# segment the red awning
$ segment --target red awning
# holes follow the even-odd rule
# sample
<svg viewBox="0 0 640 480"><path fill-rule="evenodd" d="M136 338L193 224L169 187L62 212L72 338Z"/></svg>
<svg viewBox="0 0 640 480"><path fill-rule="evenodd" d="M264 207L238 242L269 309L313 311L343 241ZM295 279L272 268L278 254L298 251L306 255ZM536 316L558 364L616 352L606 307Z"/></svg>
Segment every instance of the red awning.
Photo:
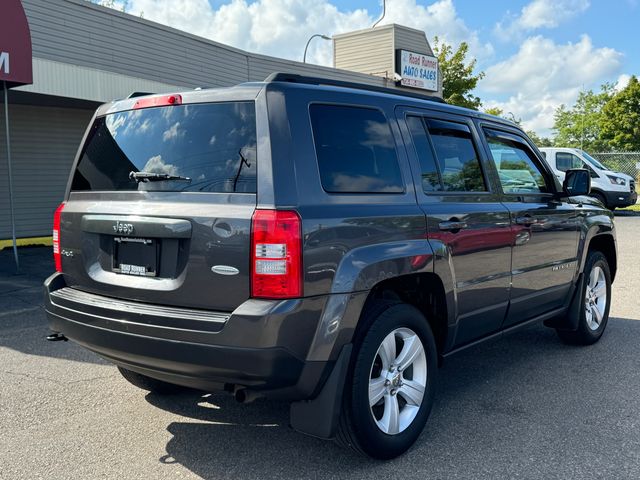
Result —
<svg viewBox="0 0 640 480"><path fill-rule="evenodd" d="M33 83L32 68L32 46L29 26L20 0L2 0L0 19L0 83L6 80L8 88Z"/></svg>

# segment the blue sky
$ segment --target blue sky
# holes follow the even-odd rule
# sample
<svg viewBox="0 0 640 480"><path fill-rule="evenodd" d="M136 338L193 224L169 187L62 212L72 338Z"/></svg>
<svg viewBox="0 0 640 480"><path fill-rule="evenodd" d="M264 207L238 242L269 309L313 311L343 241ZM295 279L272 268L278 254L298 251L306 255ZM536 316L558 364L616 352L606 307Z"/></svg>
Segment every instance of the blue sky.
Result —
<svg viewBox="0 0 640 480"><path fill-rule="evenodd" d="M395 22L424 30L429 41L436 35L455 46L464 40L469 44L471 53L486 74L476 92L481 98L485 107L499 107L523 120L524 126L543 135L550 135L555 110L561 103L572 104L582 88L597 88L605 81L623 86L631 74L640 74L640 0L491 0L387 0L387 15L383 23ZM382 0L116 0L116 8L124 2L128 13L137 14L143 11L146 18L246 50L300 61L306 40L313 33L335 34L370 26L380 16ZM310 45L308 61L331 66L331 42L316 40Z"/></svg>

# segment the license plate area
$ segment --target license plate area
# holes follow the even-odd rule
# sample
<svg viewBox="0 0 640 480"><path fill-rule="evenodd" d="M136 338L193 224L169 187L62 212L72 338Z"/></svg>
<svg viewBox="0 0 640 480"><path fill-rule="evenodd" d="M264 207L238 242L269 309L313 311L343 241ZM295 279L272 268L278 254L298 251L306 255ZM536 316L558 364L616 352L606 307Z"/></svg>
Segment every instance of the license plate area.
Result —
<svg viewBox="0 0 640 480"><path fill-rule="evenodd" d="M159 242L155 239L136 238L124 237L113 237L113 243L112 268L113 272L128 275L137 276L154 277L158 275L158 271L160 254L160 247Z"/></svg>

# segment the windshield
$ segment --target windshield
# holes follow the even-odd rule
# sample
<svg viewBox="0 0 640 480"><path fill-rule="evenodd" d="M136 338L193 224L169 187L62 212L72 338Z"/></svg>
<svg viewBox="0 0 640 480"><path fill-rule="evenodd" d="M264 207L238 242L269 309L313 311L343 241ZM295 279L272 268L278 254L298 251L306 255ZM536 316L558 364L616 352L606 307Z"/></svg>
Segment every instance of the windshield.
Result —
<svg viewBox="0 0 640 480"><path fill-rule="evenodd" d="M73 179L72 190L114 191L131 190L159 191L223 192L256 193L256 135L255 108L253 102L233 102L212 104L191 104L133 110L116 113L97 118L89 134ZM145 176L157 181L136 181ZM145 172L136 175L131 172ZM179 180L185 176L188 181Z"/></svg>
<svg viewBox="0 0 640 480"><path fill-rule="evenodd" d="M587 153L585 151L579 150L579 151L583 156L585 158L593 165L598 168L605 171L610 171L610 169L609 169L600 163L599 161L592 157Z"/></svg>

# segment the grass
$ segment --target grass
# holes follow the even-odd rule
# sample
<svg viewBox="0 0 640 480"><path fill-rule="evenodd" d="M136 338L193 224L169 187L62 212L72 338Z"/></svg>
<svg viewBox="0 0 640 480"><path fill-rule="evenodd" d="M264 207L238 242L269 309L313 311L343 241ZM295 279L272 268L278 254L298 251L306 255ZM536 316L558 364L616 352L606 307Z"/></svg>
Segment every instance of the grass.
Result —
<svg viewBox="0 0 640 480"><path fill-rule="evenodd" d="M619 210L623 211L627 211L640 212L640 204L634 204L636 205L631 205L631 206L619 209Z"/></svg>

